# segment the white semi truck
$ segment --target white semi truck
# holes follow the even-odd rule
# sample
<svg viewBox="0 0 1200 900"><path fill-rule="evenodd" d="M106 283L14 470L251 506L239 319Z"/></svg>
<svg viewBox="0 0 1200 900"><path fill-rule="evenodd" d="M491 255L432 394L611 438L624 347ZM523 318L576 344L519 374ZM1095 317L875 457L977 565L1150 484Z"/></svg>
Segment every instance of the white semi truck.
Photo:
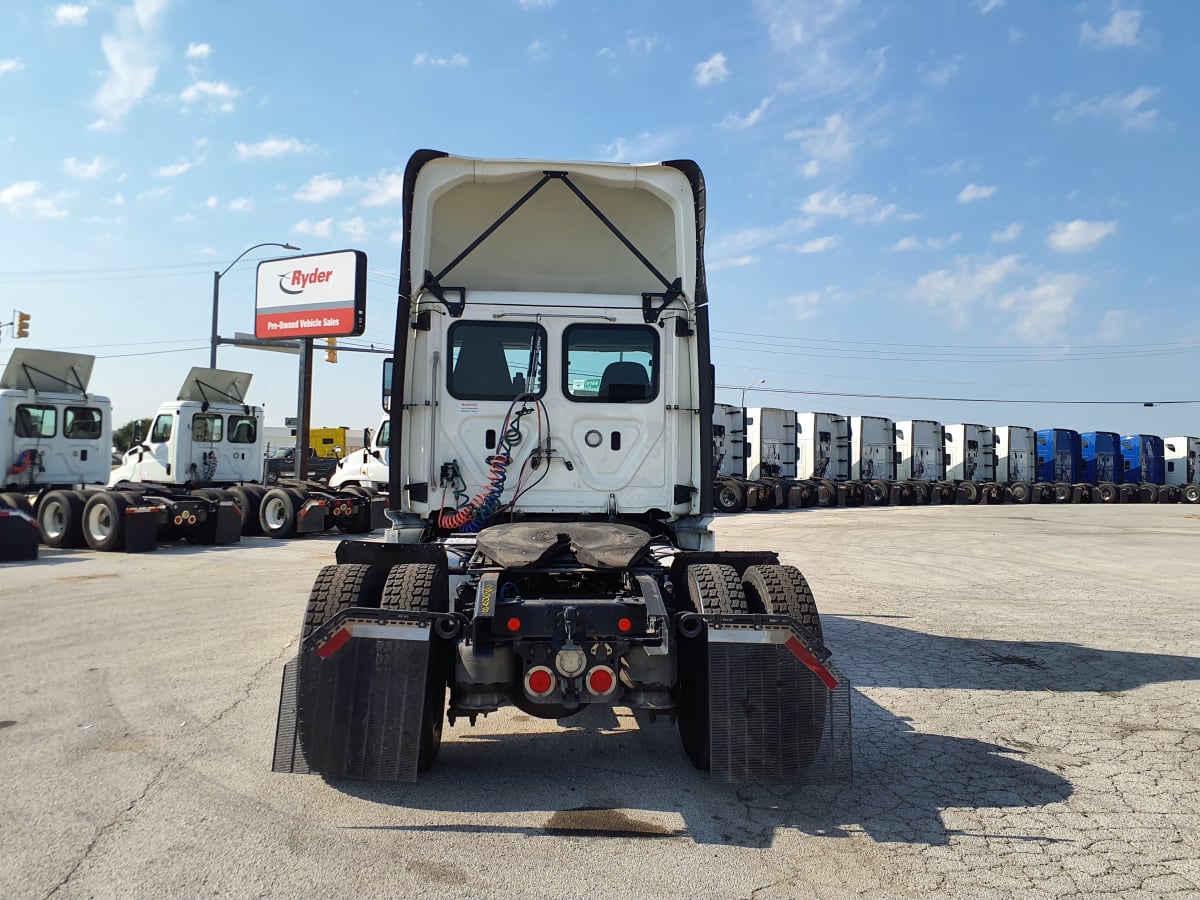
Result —
<svg viewBox="0 0 1200 900"><path fill-rule="evenodd" d="M858 506L863 504L864 492L861 482L851 480L851 441L849 420L845 416L823 412L799 412L797 416L797 477L810 481L817 486L817 503L822 506Z"/></svg>
<svg viewBox="0 0 1200 900"><path fill-rule="evenodd" d="M748 479L759 485L759 501L756 508L763 509L812 506L816 501L816 489L813 485L799 482L797 470L797 413L792 410L762 407L744 409L745 435L744 444Z"/></svg>
<svg viewBox="0 0 1200 900"><path fill-rule="evenodd" d="M859 415L849 417L851 479L863 483L866 502L871 505L885 505L892 502L911 505L917 498L916 488L908 481L897 482L896 426L892 419L884 417Z"/></svg>
<svg viewBox="0 0 1200 900"><path fill-rule="evenodd" d="M946 424L947 478L958 485L959 499L966 503L986 502L991 503L1003 502L1005 491L996 481L996 465L995 436L993 427L972 423Z"/></svg>
<svg viewBox="0 0 1200 900"><path fill-rule="evenodd" d="M1181 501L1193 504L1200 503L1200 437L1188 436L1164 437L1165 481L1167 485L1178 486Z"/></svg>
<svg viewBox="0 0 1200 900"><path fill-rule="evenodd" d="M993 428L996 472L996 481L1005 487L1008 498L1018 503L1026 503L1043 500L1043 486L1038 484L1037 473L1037 430L1029 427L1006 425Z"/></svg>
<svg viewBox="0 0 1200 900"><path fill-rule="evenodd" d="M402 256L392 388L388 528L385 542L345 540L313 584L297 657L285 667L273 769L382 780L413 780L435 761L445 723L476 719L510 703L529 715L558 720L592 706L619 706L678 723L683 749L694 765L723 780L843 780L850 775L849 688L824 646L818 611L802 574L768 550L718 551L711 530L713 385L703 262L704 186L698 167L687 160L643 165L472 159L419 150L405 169ZM500 735L497 752L520 748Z"/></svg>
<svg viewBox="0 0 1200 900"><path fill-rule="evenodd" d="M765 485L747 479L747 459L746 410L741 407L725 404L714 404L713 428L714 510L730 513L759 508L760 491L770 493L773 502L777 490L774 485Z"/></svg>

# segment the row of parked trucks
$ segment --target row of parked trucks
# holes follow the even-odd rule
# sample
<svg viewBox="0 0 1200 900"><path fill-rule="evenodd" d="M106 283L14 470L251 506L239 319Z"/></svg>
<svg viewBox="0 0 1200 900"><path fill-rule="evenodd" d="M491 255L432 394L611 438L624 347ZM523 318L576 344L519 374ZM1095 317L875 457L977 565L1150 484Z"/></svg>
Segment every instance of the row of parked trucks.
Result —
<svg viewBox="0 0 1200 900"><path fill-rule="evenodd" d="M1200 502L1200 438L1187 436L1121 435L1114 432L1081 432L1059 428L1039 430L1021 426L990 426L966 423L945 425L931 420L894 421L883 417L716 405L714 409L714 505L723 512L784 507L933 503L1068 502Z"/></svg>
<svg viewBox="0 0 1200 900"><path fill-rule="evenodd" d="M250 374L198 367L191 370L175 399L160 405L147 434L134 434L134 443L113 466L111 401L88 390L94 358L84 354L15 349L0 379L0 505L0 558L35 558L38 543L53 547L89 547L96 550L149 550L162 541L179 539L198 544L226 544L240 541L242 535L264 534L275 539L332 529L356 535L386 526L385 503L377 489L354 474L335 472L328 484L285 479L269 485L263 483L263 409L245 402Z"/></svg>

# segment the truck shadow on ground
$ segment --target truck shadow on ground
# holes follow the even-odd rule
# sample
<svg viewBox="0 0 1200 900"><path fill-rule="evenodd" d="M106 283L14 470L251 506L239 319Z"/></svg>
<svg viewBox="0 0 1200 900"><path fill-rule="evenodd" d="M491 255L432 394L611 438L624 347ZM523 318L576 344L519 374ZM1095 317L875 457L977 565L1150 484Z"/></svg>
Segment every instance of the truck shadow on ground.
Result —
<svg viewBox="0 0 1200 900"><path fill-rule="evenodd" d="M934 724L920 732L903 714L903 694L872 698L853 692L855 779L852 785L734 786L713 782L690 766L673 725L665 720L624 728L610 709L595 709L562 721L559 731L541 732L523 725L530 719L510 709L496 728L474 733L464 721L447 734L437 766L415 786L333 781L340 791L373 802L462 814L462 823L429 825L428 830L643 837L768 848L779 828L838 838L862 833L877 841L942 846L958 836L988 837L946 829L943 809L1032 809L1058 803L1074 793L1069 774L1088 761L1015 740L1004 744L933 732L938 713L926 697L920 709ZM831 647L852 648L838 659L856 688L1105 694L1111 697L1149 684L1200 679L1200 659L1174 655L1100 650L1067 642L994 640L931 635L875 621L826 616L825 631ZM1006 840L1053 841L1047 834L1015 835L1005 832ZM1030 712L1009 710L1005 713L1018 729ZM496 824L496 814L520 814L520 822ZM549 811L541 824L528 824L540 811ZM987 707L1004 709L1004 700Z"/></svg>

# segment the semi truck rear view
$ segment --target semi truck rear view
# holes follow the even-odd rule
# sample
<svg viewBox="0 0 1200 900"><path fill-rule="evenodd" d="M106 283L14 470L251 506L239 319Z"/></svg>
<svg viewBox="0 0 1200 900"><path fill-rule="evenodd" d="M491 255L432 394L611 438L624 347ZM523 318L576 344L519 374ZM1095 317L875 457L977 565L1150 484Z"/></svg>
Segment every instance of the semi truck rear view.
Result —
<svg viewBox="0 0 1200 900"><path fill-rule="evenodd" d="M818 611L803 575L769 550L718 552L711 530L713 390L703 258L705 195L701 170L689 160L645 165L471 159L419 150L405 172L403 244L391 401L387 542L344 541L313 585L297 657L285 669L273 769L375 779L412 780L434 762L445 726L514 706L535 717L561 719L594 705L625 706L648 719L674 720L691 763L724 780L844 780L850 772L849 687L825 646Z"/></svg>

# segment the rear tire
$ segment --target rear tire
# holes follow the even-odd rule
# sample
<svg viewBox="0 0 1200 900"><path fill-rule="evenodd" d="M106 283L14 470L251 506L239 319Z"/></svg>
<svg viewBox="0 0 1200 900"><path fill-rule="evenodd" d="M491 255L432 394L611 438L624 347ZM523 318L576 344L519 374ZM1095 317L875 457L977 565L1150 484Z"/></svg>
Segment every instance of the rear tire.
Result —
<svg viewBox="0 0 1200 900"><path fill-rule="evenodd" d="M1119 502L1123 504L1139 502L1139 497L1136 485L1130 484L1122 484L1118 486Z"/></svg>
<svg viewBox="0 0 1200 900"><path fill-rule="evenodd" d="M1180 494L1180 501L1189 504L1195 504L1200 503L1200 485L1194 484L1187 484L1182 487Z"/></svg>
<svg viewBox="0 0 1200 900"><path fill-rule="evenodd" d="M304 502L304 495L298 490L282 488L273 488L264 495L260 504L259 517L262 530L266 536L276 539L290 538L295 535L299 511Z"/></svg>
<svg viewBox="0 0 1200 900"><path fill-rule="evenodd" d="M89 499L83 509L82 524L84 538L91 549L104 552L118 551L124 548L125 540L125 511L130 505L125 497L113 492L104 491L94 493Z"/></svg>
<svg viewBox="0 0 1200 900"><path fill-rule="evenodd" d="M1111 482L1101 482L1096 489L1096 495L1100 502L1110 504L1119 502L1120 494L1117 485Z"/></svg>
<svg viewBox="0 0 1200 900"><path fill-rule="evenodd" d="M1054 499L1056 503L1071 503L1073 492L1073 488L1071 484L1066 482L1057 482L1053 483Z"/></svg>
<svg viewBox="0 0 1200 900"><path fill-rule="evenodd" d="M915 503L921 505L926 505L930 503L932 497L933 489L929 482L918 480L909 482L914 494Z"/></svg>
<svg viewBox="0 0 1200 900"><path fill-rule="evenodd" d="M970 504L978 503L981 497L981 491L978 483L971 481L964 481L958 485L958 494L959 498L963 503Z"/></svg>
<svg viewBox="0 0 1200 900"><path fill-rule="evenodd" d="M1154 503L1158 502L1159 490L1157 485L1148 482L1142 483L1137 487L1140 501L1144 503Z"/></svg>
<svg viewBox="0 0 1200 900"><path fill-rule="evenodd" d="M370 508L368 504L371 496L364 488L354 483L343 487L340 492L360 499L363 501L352 518L337 522L337 527L342 533L351 534L361 534L370 532Z"/></svg>
<svg viewBox="0 0 1200 900"><path fill-rule="evenodd" d="M1033 492L1032 487L1029 483L1023 482L1016 482L1009 487L1009 493L1014 503L1027 504L1031 502L1033 497Z"/></svg>
<svg viewBox="0 0 1200 900"><path fill-rule="evenodd" d="M43 496L38 506L37 517L42 542L51 548L76 548L85 546L82 529L84 502L75 491L55 490Z"/></svg>
<svg viewBox="0 0 1200 900"><path fill-rule="evenodd" d="M392 568L383 587L380 609L412 612L440 613L449 611L448 585L438 566L429 564L402 564ZM431 643L422 713L417 771L424 772L431 768L440 750L446 702L447 668L437 652L439 644Z"/></svg>
<svg viewBox="0 0 1200 900"><path fill-rule="evenodd" d="M719 512L730 513L737 513L746 510L746 493L743 487L735 482L723 479L716 487L714 499L714 505Z"/></svg>
<svg viewBox="0 0 1200 900"><path fill-rule="evenodd" d="M232 485L228 490L234 497L242 513L242 535L247 536L262 535L262 526L259 518L259 514L262 500L265 492L260 485Z"/></svg>

